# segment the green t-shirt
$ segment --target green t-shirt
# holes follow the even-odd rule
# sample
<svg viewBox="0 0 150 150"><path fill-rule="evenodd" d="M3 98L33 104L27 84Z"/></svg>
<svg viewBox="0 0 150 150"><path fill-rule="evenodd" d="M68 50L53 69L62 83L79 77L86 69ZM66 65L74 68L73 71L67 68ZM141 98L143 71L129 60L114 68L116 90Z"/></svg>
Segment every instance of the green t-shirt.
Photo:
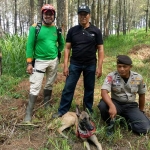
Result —
<svg viewBox="0 0 150 150"><path fill-rule="evenodd" d="M26 54L26 58L33 58L43 60L51 60L55 59L58 55L58 48L61 52L63 50L65 42L64 43L64 39L62 35L58 39L57 30L56 26L46 26L42 25L39 33L37 37L37 39L35 35L36 26L35 24L30 27L28 39L27 44Z"/></svg>

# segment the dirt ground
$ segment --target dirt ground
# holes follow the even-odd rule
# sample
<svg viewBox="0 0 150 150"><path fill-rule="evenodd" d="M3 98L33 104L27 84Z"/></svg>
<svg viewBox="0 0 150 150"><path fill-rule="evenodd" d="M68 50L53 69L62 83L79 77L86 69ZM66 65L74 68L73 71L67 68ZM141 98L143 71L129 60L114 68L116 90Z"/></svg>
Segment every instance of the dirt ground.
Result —
<svg viewBox="0 0 150 150"><path fill-rule="evenodd" d="M43 147L48 145L48 141L49 137L54 137L56 136L55 132L47 130L47 121L46 123L44 119L42 119L42 115L38 116L40 127L27 127L17 126L18 123L22 122L28 100L29 87L29 83L28 79L27 79L18 84L18 85L15 91L13 92L19 92L22 94L21 98L15 99L10 99L7 95L0 100L0 150L47 150L46 148L44 149ZM132 49L130 54L129 54L132 58L137 57L140 59L147 59L147 61L150 57L150 46L146 45L142 45L140 46L136 46ZM78 82L74 98L76 102L76 103L81 104L80 100L82 97L83 92L82 87L82 77ZM72 150L80 150L84 149L82 141L78 139L79 140L71 141L70 141L72 146ZM41 90L36 103L35 110L36 117L37 117L36 110L41 108L42 100L43 95ZM63 73L58 73L58 76L54 86L55 86L60 83L65 81L65 77L61 74ZM53 106L54 105L59 102L54 100L58 98L60 98L61 91L60 89L58 93L53 93L52 102ZM100 89L99 85L96 85L95 90L95 99L100 99ZM113 150L128 150L128 148L124 147L125 146L119 147L115 144ZM149 105L146 108L146 113L149 118L150 118L150 103L147 104ZM149 92L147 92L146 99L147 100L145 101L150 102L150 97ZM95 146L91 146L92 150L96 150ZM105 147L105 143L103 143L102 146ZM51 117L51 113L50 111L49 117ZM95 107L97 104L97 102L95 102ZM129 143L123 143L123 145L127 144ZM64 87L62 85L60 88ZM130 138L134 138L134 136ZM144 140L146 137L142 139ZM55 98L54 97L55 94Z"/></svg>

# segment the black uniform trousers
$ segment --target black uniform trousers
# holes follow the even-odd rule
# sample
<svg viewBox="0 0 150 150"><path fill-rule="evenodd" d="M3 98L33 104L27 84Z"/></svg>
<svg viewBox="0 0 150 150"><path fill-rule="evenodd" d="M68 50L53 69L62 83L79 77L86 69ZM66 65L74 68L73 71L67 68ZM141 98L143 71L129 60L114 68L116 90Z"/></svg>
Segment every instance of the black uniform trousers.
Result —
<svg viewBox="0 0 150 150"><path fill-rule="evenodd" d="M119 115L125 118L128 124L132 131L137 133L139 134L143 134L147 133L150 129L150 119L146 117L144 113L139 109L138 104L137 102L128 103L122 102L120 102L116 100L112 100L114 104L116 107L117 111L117 115ZM104 121L106 121L106 123L109 123L110 119L110 116L108 111L109 109L108 105L102 100L101 100L98 106L99 110L100 110L101 116Z"/></svg>

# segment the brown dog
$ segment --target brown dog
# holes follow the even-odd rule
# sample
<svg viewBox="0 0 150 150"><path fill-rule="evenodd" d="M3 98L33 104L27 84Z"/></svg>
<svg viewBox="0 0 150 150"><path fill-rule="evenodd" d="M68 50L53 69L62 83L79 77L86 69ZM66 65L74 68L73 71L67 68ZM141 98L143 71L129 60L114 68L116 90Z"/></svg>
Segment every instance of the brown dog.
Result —
<svg viewBox="0 0 150 150"><path fill-rule="evenodd" d="M58 131L63 137L68 139L68 137L63 133L63 129L64 130L67 128L75 125L75 132L79 138L80 137L85 143L85 147L86 145L87 150L90 150L90 146L87 140L89 139L90 140L96 145L98 150L102 150L101 144L99 143L97 138L95 134L94 135L95 129L95 128L93 124L90 120L90 118L87 112L83 111L80 113L79 114L79 110L77 107L76 112L77 113L73 112L68 112L61 117L56 120L55 119L55 123L59 123L60 121L60 127L58 127ZM49 124L48 129L52 129L52 124Z"/></svg>

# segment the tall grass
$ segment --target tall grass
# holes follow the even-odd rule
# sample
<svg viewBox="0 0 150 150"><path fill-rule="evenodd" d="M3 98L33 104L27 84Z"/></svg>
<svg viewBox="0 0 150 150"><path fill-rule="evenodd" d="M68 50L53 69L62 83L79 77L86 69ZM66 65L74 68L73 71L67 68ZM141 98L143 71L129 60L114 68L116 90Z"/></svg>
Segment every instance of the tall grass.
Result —
<svg viewBox="0 0 150 150"><path fill-rule="evenodd" d="M110 56L115 56L121 54L127 54L133 46L143 44L143 43L146 44L150 44L150 35L149 35L150 33L145 33L145 30L137 30L139 31L133 30L132 32L126 35L121 35L117 37L118 36L111 35L104 41L105 55Z"/></svg>
<svg viewBox="0 0 150 150"><path fill-rule="evenodd" d="M10 76L20 77L25 75L26 62L25 55L25 48L27 37L21 37L17 35L9 36L8 34L6 37L1 40L0 41L0 46L2 50L2 58L3 56L2 62L3 74L12 75Z"/></svg>
<svg viewBox="0 0 150 150"><path fill-rule="evenodd" d="M6 35L3 39L0 40L0 48L2 52L2 75L0 79L0 95L7 95L12 96L17 95L13 93L13 90L14 88L18 83L20 81L27 75L25 71L26 70L26 66L25 51L27 37L21 37L17 35L13 35L13 36Z"/></svg>

